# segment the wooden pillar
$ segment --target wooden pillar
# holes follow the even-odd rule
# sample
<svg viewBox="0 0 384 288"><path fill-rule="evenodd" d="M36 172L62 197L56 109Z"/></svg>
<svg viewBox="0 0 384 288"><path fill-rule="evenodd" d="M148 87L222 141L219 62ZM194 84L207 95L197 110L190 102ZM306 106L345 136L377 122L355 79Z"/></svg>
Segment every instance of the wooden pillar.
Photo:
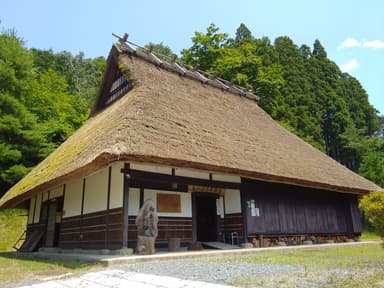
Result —
<svg viewBox="0 0 384 288"><path fill-rule="evenodd" d="M244 233L243 241L244 243L248 243L248 237L247 218L247 205L246 203L247 199L246 195L246 191L242 185L241 186L240 190L241 206L241 211L243 222L243 235Z"/></svg>
<svg viewBox="0 0 384 288"><path fill-rule="evenodd" d="M80 244L80 248L84 248L82 247L83 237L83 218L84 208L85 192L86 178L83 178L82 193L81 207L80 224L80 233L79 238Z"/></svg>
<svg viewBox="0 0 384 288"><path fill-rule="evenodd" d="M108 174L107 201L107 209L105 221L105 235L104 248L106 248L107 250L109 243L109 229L110 215L110 210L111 184L112 166L109 166L108 170Z"/></svg>
<svg viewBox="0 0 384 288"><path fill-rule="evenodd" d="M140 192L139 207L141 208L143 206L144 200L144 188L142 187L140 187Z"/></svg>
<svg viewBox="0 0 384 288"><path fill-rule="evenodd" d="M122 172L123 172L124 177L123 192L123 225L122 229L123 233L122 238L122 248L127 248L128 246L128 218L129 216L128 211L129 191L130 175L130 171L129 162L128 164L126 163Z"/></svg>
<svg viewBox="0 0 384 288"><path fill-rule="evenodd" d="M191 193L192 207L192 239L193 241L197 241L197 214L196 199L196 195L195 193Z"/></svg>

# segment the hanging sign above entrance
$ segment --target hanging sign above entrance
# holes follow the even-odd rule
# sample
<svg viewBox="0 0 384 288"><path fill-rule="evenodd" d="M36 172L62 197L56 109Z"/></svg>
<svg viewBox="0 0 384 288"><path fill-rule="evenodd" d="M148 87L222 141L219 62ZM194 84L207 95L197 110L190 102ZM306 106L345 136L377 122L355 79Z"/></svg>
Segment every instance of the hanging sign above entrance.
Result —
<svg viewBox="0 0 384 288"><path fill-rule="evenodd" d="M207 186L189 185L188 188L188 192L192 193L195 192L201 192L218 194L220 196L224 196L224 189L222 188Z"/></svg>

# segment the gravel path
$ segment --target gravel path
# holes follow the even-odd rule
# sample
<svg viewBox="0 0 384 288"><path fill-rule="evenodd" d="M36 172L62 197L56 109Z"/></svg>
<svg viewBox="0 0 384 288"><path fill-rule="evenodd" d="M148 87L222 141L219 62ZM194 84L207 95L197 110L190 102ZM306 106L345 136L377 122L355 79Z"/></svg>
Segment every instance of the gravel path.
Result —
<svg viewBox="0 0 384 288"><path fill-rule="evenodd" d="M274 275L291 274L301 268L295 265L279 264L261 264L241 262L237 263L231 262L224 262L220 259L216 262L206 258L201 259L183 260L178 260L151 262L147 262L136 264L125 264L118 267L120 270L164 276L176 277L182 279L188 280L208 282L220 284L235 285L234 281L240 278L255 277L273 277Z"/></svg>

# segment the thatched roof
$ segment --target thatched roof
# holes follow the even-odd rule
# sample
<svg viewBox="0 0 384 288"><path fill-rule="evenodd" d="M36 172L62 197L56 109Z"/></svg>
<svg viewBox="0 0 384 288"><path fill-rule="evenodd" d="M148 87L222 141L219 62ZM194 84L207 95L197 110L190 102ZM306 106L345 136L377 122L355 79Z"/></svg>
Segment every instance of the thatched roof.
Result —
<svg viewBox="0 0 384 288"><path fill-rule="evenodd" d="M187 167L215 172L229 173L269 181L286 183L348 193L364 194L381 188L346 168L283 128L258 106L256 102L233 92L224 90L169 70L166 65L157 65L144 57L131 52L123 52L114 46L109 57L107 70L92 115L81 128L3 196L0 200L0 207L16 206L38 191L42 191L75 177L80 177L97 170L114 161L121 160L170 165L177 167ZM123 70L133 87L126 95L120 98L104 109L100 103L110 86L109 75L115 65Z"/></svg>

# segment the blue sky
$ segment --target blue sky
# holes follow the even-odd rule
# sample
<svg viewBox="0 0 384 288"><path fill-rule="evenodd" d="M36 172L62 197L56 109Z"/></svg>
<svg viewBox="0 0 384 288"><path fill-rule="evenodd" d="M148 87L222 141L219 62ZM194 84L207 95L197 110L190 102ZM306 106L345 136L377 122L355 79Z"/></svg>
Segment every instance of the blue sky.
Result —
<svg viewBox="0 0 384 288"><path fill-rule="evenodd" d="M66 50L75 54L82 50L86 57L107 56L111 45L115 40L111 35L112 31L118 34L129 33L131 41L143 45L149 42L157 43L162 42L178 54L182 48L191 47L191 38L196 31L204 32L210 23L214 23L221 31L233 36L240 23L244 23L252 32L255 37L268 36L272 41L279 36L289 36L298 46L305 44L311 47L316 39L320 40L327 52L329 58L333 60L345 71L356 77L367 91L372 105L384 115L384 0L324 0L320 1L288 0L277 1L241 0L234 1L220 0L195 0L191 1L173 0L120 1L76 0L57 1L39 0L0 0L0 28L14 28L25 41L27 46L42 49L52 49L56 52Z"/></svg>

